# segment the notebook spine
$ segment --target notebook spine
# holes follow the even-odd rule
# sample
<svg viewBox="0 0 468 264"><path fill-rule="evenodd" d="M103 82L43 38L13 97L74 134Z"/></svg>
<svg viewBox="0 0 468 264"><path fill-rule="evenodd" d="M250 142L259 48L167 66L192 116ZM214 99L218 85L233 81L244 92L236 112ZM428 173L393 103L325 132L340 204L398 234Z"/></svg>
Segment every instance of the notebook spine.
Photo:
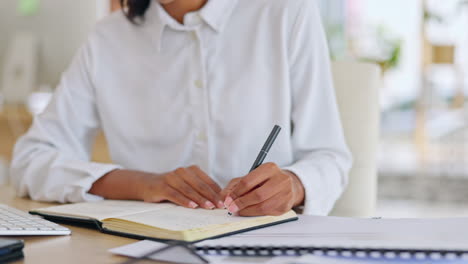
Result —
<svg viewBox="0 0 468 264"><path fill-rule="evenodd" d="M461 258L468 259L468 252L464 251L452 250L437 251L433 250L407 250L383 249L341 248L329 248L307 247L248 247L250 246L238 247L235 246L231 247L210 247L207 246L203 247L196 247L197 253L204 255L246 256L298 256L310 254L321 256L344 257L373 258L400 259L457 259Z"/></svg>

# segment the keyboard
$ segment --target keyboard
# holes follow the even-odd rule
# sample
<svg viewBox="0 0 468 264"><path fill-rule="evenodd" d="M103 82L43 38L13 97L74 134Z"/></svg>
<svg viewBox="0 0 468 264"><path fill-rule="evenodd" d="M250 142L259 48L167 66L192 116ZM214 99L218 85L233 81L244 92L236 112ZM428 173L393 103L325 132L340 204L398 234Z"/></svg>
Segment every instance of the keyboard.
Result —
<svg viewBox="0 0 468 264"><path fill-rule="evenodd" d="M34 216L24 212L8 206L0 204L0 236L8 236L51 235L71 235L71 230L37 216Z"/></svg>

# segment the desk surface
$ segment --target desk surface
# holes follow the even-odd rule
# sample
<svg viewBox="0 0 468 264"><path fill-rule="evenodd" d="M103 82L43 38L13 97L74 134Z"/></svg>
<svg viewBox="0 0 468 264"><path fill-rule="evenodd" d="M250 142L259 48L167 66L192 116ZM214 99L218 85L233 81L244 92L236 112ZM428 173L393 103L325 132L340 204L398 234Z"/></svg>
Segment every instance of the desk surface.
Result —
<svg viewBox="0 0 468 264"><path fill-rule="evenodd" d="M137 241L135 240L111 235L103 234L96 230L66 225L64 225L72 230L72 236L58 236L16 237L25 240L24 259L13 263L67 263L71 264L76 263L119 263L126 260L126 258L115 256L109 253L108 249L128 244ZM50 206L54 204L37 202L27 199L16 197L12 188L8 186L0 186L0 203L5 204L26 211L37 208Z"/></svg>

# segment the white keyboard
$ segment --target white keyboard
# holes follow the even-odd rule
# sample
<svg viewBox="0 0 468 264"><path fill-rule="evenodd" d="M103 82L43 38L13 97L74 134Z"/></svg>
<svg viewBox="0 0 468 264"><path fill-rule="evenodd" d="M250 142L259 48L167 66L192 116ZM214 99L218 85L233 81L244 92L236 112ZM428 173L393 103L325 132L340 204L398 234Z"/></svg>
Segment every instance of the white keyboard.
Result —
<svg viewBox="0 0 468 264"><path fill-rule="evenodd" d="M18 236L41 235L70 235L71 231L67 228L61 226L47 220L41 218L37 216L34 216L24 212L8 206L0 204L0 236Z"/></svg>

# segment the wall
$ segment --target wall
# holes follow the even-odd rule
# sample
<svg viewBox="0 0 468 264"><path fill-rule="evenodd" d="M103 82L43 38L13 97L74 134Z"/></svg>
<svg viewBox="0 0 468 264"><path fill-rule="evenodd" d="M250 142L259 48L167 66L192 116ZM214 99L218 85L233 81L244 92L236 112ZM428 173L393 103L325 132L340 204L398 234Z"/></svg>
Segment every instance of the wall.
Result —
<svg viewBox="0 0 468 264"><path fill-rule="evenodd" d="M346 17L346 5L345 0L319 0L319 5L322 15L325 29L327 34L328 42L332 58L338 60L345 56L347 52L346 41L345 37L346 35L345 29Z"/></svg>
<svg viewBox="0 0 468 264"><path fill-rule="evenodd" d="M1 74L7 45L9 39L13 36L16 31L27 31L32 32L37 36L40 43L40 59L38 76L39 84L48 84L56 87L61 74L70 62L74 54L86 38L87 34L93 26L96 20L96 16L100 11L96 4L104 0L40 0L40 7L37 14L28 17L20 16L17 11L18 0L0 0L0 72Z"/></svg>
<svg viewBox="0 0 468 264"><path fill-rule="evenodd" d="M421 82L421 72L420 68L421 64L421 34L422 8L421 1L395 0L360 0L360 6L362 7L363 23L367 25L384 25L395 35L402 39L402 47L401 62L397 69L393 70L386 75L385 82L385 88L381 90L383 108L391 105L416 98L419 94Z"/></svg>

